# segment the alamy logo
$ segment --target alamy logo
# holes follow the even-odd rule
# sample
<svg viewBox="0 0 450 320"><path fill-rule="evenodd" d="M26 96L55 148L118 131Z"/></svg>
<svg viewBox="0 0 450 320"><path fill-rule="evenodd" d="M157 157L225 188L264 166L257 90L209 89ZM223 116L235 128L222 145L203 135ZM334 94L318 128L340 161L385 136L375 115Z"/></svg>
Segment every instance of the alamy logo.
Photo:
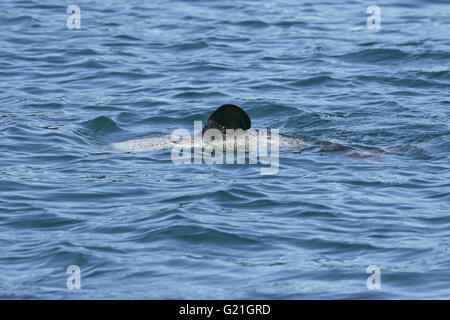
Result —
<svg viewBox="0 0 450 320"><path fill-rule="evenodd" d="M366 13L372 15L367 18L366 26L367 25L368 30L377 30L381 29L381 11L379 6L375 5L369 5L371 6L367 7Z"/></svg>
<svg viewBox="0 0 450 320"><path fill-rule="evenodd" d="M68 29L81 29L81 11L79 6L75 5L71 5L66 9L67 14L71 15L67 18L66 25Z"/></svg>
<svg viewBox="0 0 450 320"><path fill-rule="evenodd" d="M371 265L367 267L366 272L366 273L371 274L373 274L367 278L366 284L368 289L371 290L375 289L380 290L381 288L381 268L375 265Z"/></svg>
<svg viewBox="0 0 450 320"><path fill-rule="evenodd" d="M81 271L78 265L71 265L67 267L66 273L71 274L67 279L66 281L66 285L69 290L80 289L81 287Z"/></svg>
<svg viewBox="0 0 450 320"><path fill-rule="evenodd" d="M223 164L234 164L236 159L237 164L246 164L246 154L248 154L248 164L253 165L259 163L265 166L260 168L261 175L272 175L277 173L279 168L279 131L275 129L268 130L264 129L257 130L225 129L225 133L220 130L215 128L207 129L202 133L202 121L194 121L194 138L192 139L190 132L185 129L178 129L174 130L171 136L171 141L174 145L172 150L171 157L173 163L177 165L186 164ZM192 159L192 148L193 150L193 162Z"/></svg>

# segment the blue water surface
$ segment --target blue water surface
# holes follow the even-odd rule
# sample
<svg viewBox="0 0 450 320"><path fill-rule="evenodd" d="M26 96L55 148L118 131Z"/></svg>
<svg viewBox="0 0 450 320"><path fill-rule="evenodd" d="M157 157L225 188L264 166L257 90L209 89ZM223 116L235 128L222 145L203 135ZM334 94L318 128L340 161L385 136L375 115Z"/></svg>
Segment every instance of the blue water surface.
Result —
<svg viewBox="0 0 450 320"><path fill-rule="evenodd" d="M0 299L411 299L450 298L450 5L448 1L287 1L163 1L5 0L0 4ZM174 165L170 148L132 153L109 148L111 143L140 138L169 135L178 127L193 131L193 120L205 121L213 110L225 102L241 105L251 117L253 128L276 128L285 136L304 140L313 146L305 149L280 149L278 174L260 175L260 165ZM373 265L381 269L381 289L368 290L366 268ZM380 30L367 29L368 5L379 5L381 18ZM69 290L67 266L78 265L81 271L81 290ZM80 6L80 30L67 28L68 5Z"/></svg>

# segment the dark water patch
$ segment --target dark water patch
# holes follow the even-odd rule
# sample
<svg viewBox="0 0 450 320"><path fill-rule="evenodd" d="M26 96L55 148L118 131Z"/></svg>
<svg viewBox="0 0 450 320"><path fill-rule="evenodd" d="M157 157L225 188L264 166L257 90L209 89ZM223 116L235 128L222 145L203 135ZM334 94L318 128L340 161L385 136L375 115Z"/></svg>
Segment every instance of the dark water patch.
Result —
<svg viewBox="0 0 450 320"><path fill-rule="evenodd" d="M106 69L111 66L109 62L96 60L92 59L82 59L82 61L71 63L66 66L68 67L75 68L88 69L86 70L95 69ZM97 77L99 77L95 75L89 75L91 76L86 76L85 79L89 79Z"/></svg>
<svg viewBox="0 0 450 320"><path fill-rule="evenodd" d="M312 77L305 79L299 80L289 83L290 86L295 87L313 87L323 85L339 86L343 86L348 85L348 81L344 80L336 79L332 77L328 76L314 76L316 77Z"/></svg>
<svg viewBox="0 0 450 320"><path fill-rule="evenodd" d="M194 41L196 42L192 42L179 44L172 45L167 47L168 50L183 51L188 51L199 50L204 49L208 47L208 43L207 43L203 41Z"/></svg>
<svg viewBox="0 0 450 320"><path fill-rule="evenodd" d="M81 128L75 130L74 133L78 135L84 139L87 143L104 144L109 142L113 140L116 136L124 133L125 131L117 125L115 121L108 117L104 116L101 116L94 119L86 121L81 124Z"/></svg>
<svg viewBox="0 0 450 320"><path fill-rule="evenodd" d="M65 11L66 7L62 6L62 5L42 3L38 1L18 1L16 5L14 6L15 8L32 9L39 9L50 10L52 9Z"/></svg>
<svg viewBox="0 0 450 320"><path fill-rule="evenodd" d="M315 130L319 130L319 128L324 126L331 122L331 120L325 117L320 114L311 112L312 113L300 113L300 115L293 117L289 117L285 124L285 127L288 128L294 127L298 130L304 130L308 129Z"/></svg>
<svg viewBox="0 0 450 320"><path fill-rule="evenodd" d="M212 97L227 97L227 95L221 92L213 92L215 91L209 92L201 92L192 91L188 92L184 92L176 94L171 98L178 99L188 99L186 100L192 99L196 99Z"/></svg>
<svg viewBox="0 0 450 320"><path fill-rule="evenodd" d="M25 107L33 109L53 110L58 109L58 110L64 107L65 106L61 103L52 102L49 102L45 103L33 103L25 105Z"/></svg>
<svg viewBox="0 0 450 320"><path fill-rule="evenodd" d="M284 28L303 28L307 23L306 21L290 20L285 20L283 21L277 22L273 24L273 25Z"/></svg>
<svg viewBox="0 0 450 320"><path fill-rule="evenodd" d="M23 15L21 16L15 16L8 18L4 16L3 15L0 19L0 23L1 21L2 25L7 25L26 24L28 25L36 23L38 21L32 16L27 15Z"/></svg>
<svg viewBox="0 0 450 320"><path fill-rule="evenodd" d="M244 28L260 29L265 28L269 26L266 22L258 20L246 20L242 21L224 22L235 26L246 27Z"/></svg>
<svg viewBox="0 0 450 320"><path fill-rule="evenodd" d="M245 37L241 37L234 35L236 36L209 36L206 38L204 39L209 43L216 43L214 44L221 43L242 43L251 42L251 38Z"/></svg>
<svg viewBox="0 0 450 320"><path fill-rule="evenodd" d="M92 56L100 55L101 53L100 51L92 49L93 48L81 48L73 47L75 48L70 48L70 50L67 50L66 54L69 56L77 57Z"/></svg>
<svg viewBox="0 0 450 320"><path fill-rule="evenodd" d="M283 85L269 84L262 84L260 85L255 85L250 87L251 90L262 90L273 91L282 90L287 88L288 87Z"/></svg>
<svg viewBox="0 0 450 320"><path fill-rule="evenodd" d="M140 39L140 38L125 34L120 34L122 35L117 35L113 37L120 40L135 41L142 41L142 39Z"/></svg>
<svg viewBox="0 0 450 320"><path fill-rule="evenodd" d="M62 228L68 228L75 227L84 223L82 220L73 219L65 216L59 217L53 214L41 213L35 213L26 215L22 214L18 215L15 219L10 219L10 221L5 224L10 228L23 230L36 229L34 230L46 231L59 230Z"/></svg>
<svg viewBox="0 0 450 320"><path fill-rule="evenodd" d="M123 109L122 108L118 106L110 105L96 104L98 105L87 105L80 108L81 109L83 109L87 111L97 111L100 113L115 112L119 112Z"/></svg>
<svg viewBox="0 0 450 320"><path fill-rule="evenodd" d="M179 69L185 72L206 72L211 73L228 71L229 70L234 70L226 66L221 66L208 63L202 64L200 65L197 63L194 64L188 64L191 66L183 66L183 67Z"/></svg>
<svg viewBox="0 0 450 320"><path fill-rule="evenodd" d="M165 226L157 228L156 229L147 231L135 240L139 242L146 242L151 240L149 239L163 240L167 241L172 240L183 243L196 244L200 245L206 241L212 244L222 245L260 247L259 241L233 233L224 232L213 228L202 227L193 225L172 225L170 226Z"/></svg>
<svg viewBox="0 0 450 320"><path fill-rule="evenodd" d="M272 116L275 114L279 115L279 116L288 114L289 115L294 115L299 113L299 110L293 107L284 104L267 102L266 102L256 104L254 103L244 103L243 106L249 108L248 112L251 118L258 118Z"/></svg>
<svg viewBox="0 0 450 320"><path fill-rule="evenodd" d="M445 89L443 88L450 88L450 84L446 84L439 82L433 81L429 81L421 79L413 78L414 79L402 77L402 78L397 77L381 76L370 76L360 75L355 78L356 83L359 84L371 82L373 81L381 84L394 86L398 87L417 88L425 88L432 87Z"/></svg>
<svg viewBox="0 0 450 320"><path fill-rule="evenodd" d="M335 57L344 61L359 63L393 63L399 60L410 59L411 55L399 49L367 49L354 52L348 53Z"/></svg>
<svg viewBox="0 0 450 320"><path fill-rule="evenodd" d="M443 70L439 71L421 71L416 73L420 76L424 76L429 79L435 79L446 80L450 80L450 71L448 70Z"/></svg>
<svg viewBox="0 0 450 320"><path fill-rule="evenodd" d="M96 133L101 132L112 132L117 131L122 129L110 118L105 116L101 116L94 119L84 122L83 125L86 128Z"/></svg>
<svg viewBox="0 0 450 320"><path fill-rule="evenodd" d="M158 78L162 76L160 75L149 75L145 74L143 70L130 70L130 72L119 72L117 71L109 72L101 76L109 79L114 78L116 78L124 80L134 80L141 79Z"/></svg>

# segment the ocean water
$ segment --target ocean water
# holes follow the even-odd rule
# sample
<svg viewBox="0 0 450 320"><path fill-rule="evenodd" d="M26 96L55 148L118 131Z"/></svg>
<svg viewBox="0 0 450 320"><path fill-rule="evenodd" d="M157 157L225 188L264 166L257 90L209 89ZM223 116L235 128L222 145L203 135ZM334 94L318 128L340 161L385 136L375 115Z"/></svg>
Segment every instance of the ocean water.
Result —
<svg viewBox="0 0 450 320"><path fill-rule="evenodd" d="M4 0L0 6L0 299L410 299L450 298L450 7L449 1L243 1L44 1ZM278 173L261 176L261 164L173 164L168 139L175 129L193 130L193 121L206 121L210 113L225 102L242 106L251 117L253 128L277 129L286 140L299 142L280 149ZM366 8L373 4L380 6L380 30L368 29ZM68 5L80 6L80 29L67 28ZM72 264L80 268L80 289L72 289L74 275L66 272ZM113 147L145 140L146 146L133 150ZM369 289L366 282L371 275L379 278L380 289ZM376 266L381 273L367 273L368 266ZM157 147L149 147L148 141L157 141Z"/></svg>

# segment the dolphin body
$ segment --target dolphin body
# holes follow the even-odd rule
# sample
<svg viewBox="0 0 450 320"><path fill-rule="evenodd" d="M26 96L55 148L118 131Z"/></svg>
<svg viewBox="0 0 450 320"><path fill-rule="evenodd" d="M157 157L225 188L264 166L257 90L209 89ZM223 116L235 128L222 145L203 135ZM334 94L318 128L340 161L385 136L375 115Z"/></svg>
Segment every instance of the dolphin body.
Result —
<svg viewBox="0 0 450 320"><path fill-rule="evenodd" d="M231 104L224 104L215 110L209 117L202 129L201 133L202 137L208 129L217 129L222 133L224 144L226 140L226 129L232 129L236 130L241 129L248 135L258 137L258 132L254 130L251 130L251 120L249 116L241 107ZM130 151L143 152L148 151L161 150L173 147L175 145L171 140L171 135L163 135L146 138L143 138L113 143L112 142L111 147L124 151ZM280 139L279 143L280 147L285 148L303 149L306 147L310 147L311 144L297 138L291 138L280 135L279 138Z"/></svg>
<svg viewBox="0 0 450 320"><path fill-rule="evenodd" d="M365 158L372 158L376 156L406 149L410 146L396 146L384 148L375 148L375 150L369 151L359 150L349 145L338 142L326 141L326 140L314 143L306 141L300 138L289 137L279 134L279 147L283 149L293 150L296 154L310 148L318 147L320 151L345 151L350 157ZM202 138L207 129L217 129L223 134L223 142L226 143L226 129L232 129L236 130L240 129L244 130L246 135L257 137L259 133L251 128L251 121L249 116L241 107L231 104L224 104L214 111L207 120L201 132ZM171 138L171 135L163 135L144 138L142 138L112 143L109 147L118 150L132 152L142 152L162 150L174 147L175 145Z"/></svg>

